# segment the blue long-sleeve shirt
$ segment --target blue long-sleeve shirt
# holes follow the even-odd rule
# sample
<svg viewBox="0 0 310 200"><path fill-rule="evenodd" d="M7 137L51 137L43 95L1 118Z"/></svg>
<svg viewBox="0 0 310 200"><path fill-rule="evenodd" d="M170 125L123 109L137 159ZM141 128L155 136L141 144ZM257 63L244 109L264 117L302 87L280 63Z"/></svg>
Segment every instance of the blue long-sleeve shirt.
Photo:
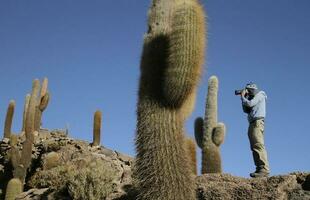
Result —
<svg viewBox="0 0 310 200"><path fill-rule="evenodd" d="M266 104L267 96L264 91L260 91L255 95L253 99L249 100L244 97L241 96L241 99L243 108L250 108L250 112L248 114L248 121L251 122L252 122L257 119L261 118L265 118L266 114Z"/></svg>

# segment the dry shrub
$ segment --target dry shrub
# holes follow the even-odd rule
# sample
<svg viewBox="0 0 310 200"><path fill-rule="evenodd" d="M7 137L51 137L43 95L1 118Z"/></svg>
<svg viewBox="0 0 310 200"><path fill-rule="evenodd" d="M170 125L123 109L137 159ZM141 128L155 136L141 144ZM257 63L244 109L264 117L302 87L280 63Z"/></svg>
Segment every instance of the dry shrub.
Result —
<svg viewBox="0 0 310 200"><path fill-rule="evenodd" d="M111 193L112 193L115 188L115 184L113 184L113 180L115 176L115 171L105 162L101 160L97 160L92 162L84 168L79 170L78 173L73 174L69 176L68 185L68 191L71 197L76 200L94 200L105 199Z"/></svg>

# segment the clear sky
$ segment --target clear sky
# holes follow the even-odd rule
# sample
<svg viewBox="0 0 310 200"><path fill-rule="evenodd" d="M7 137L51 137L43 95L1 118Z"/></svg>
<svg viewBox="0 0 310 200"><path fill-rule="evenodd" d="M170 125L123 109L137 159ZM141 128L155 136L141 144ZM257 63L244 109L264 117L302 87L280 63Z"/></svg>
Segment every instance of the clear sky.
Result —
<svg viewBox="0 0 310 200"><path fill-rule="evenodd" d="M0 0L0 123L4 124L6 110L10 99L15 99L17 103L13 126L13 132L20 132L24 100L25 95L30 92L32 79L48 77L51 101L43 116L43 126L50 129L63 128L68 124L71 137L91 141L92 135L93 114L97 108L103 111L102 145L130 155L135 155L134 141L136 121L136 110L140 55L142 49L143 35L146 30L146 18L150 0L52 0ZM309 127L310 69L310 0L262 0L258 1L238 0L202 0L204 6L208 13L209 33L205 69L200 86L195 110L185 126L189 135L193 136L193 122L196 117L204 115L207 80L211 75L217 75L220 81L219 104L219 119L227 125L227 136L222 148L223 167L225 172L247 177L249 172L255 170L247 136L247 120L241 109L240 97L234 96L234 90L244 87L247 82L253 81L268 94L265 140L271 167L272 175L296 171L310 171L310 155L309 150L310 134ZM197 157L201 158L199 148Z"/></svg>

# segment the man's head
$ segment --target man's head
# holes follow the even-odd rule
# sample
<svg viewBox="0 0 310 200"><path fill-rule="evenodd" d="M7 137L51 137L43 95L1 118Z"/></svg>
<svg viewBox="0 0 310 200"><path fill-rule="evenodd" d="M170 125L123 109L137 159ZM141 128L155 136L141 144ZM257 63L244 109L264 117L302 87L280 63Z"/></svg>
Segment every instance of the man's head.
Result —
<svg viewBox="0 0 310 200"><path fill-rule="evenodd" d="M247 87L245 87L248 92L250 96L254 96L259 92L258 88L256 84L252 82L249 83L245 86Z"/></svg>

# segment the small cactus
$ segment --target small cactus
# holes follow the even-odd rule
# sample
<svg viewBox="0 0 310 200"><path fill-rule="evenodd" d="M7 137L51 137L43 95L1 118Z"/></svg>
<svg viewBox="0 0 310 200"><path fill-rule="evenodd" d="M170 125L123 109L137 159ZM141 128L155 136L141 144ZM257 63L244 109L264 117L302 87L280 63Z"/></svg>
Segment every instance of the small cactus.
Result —
<svg viewBox="0 0 310 200"><path fill-rule="evenodd" d="M93 136L93 141L92 145L94 146L98 146L100 145L101 131L102 115L101 111L99 110L97 110L94 115Z"/></svg>
<svg viewBox="0 0 310 200"><path fill-rule="evenodd" d="M6 191L5 200L15 200L17 196L21 193L22 193L23 189L23 184L20 179L16 178L12 178L14 179L11 179L8 183Z"/></svg>
<svg viewBox="0 0 310 200"><path fill-rule="evenodd" d="M212 76L209 80L208 84L208 93L206 103L205 120L200 117L195 120L195 137L197 144L202 150L202 174L209 173L222 173L222 168L220 150L219 146L223 143L225 135L225 124L217 122L217 107L218 85L218 80L216 76Z"/></svg>
<svg viewBox="0 0 310 200"><path fill-rule="evenodd" d="M11 132L12 123L14 114L15 106L15 101L13 100L11 100L8 107L5 121L4 130L4 138L10 138Z"/></svg>

